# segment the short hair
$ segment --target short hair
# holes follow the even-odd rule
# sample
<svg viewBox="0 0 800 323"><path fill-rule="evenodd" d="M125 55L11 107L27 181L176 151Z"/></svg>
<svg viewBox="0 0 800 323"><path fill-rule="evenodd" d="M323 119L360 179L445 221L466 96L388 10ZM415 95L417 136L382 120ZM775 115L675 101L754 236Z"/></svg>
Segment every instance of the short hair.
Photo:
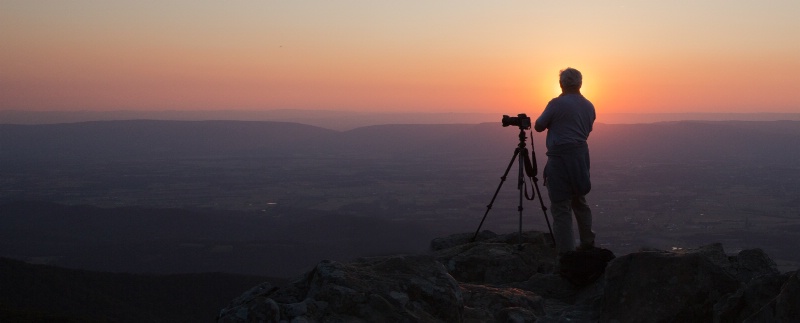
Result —
<svg viewBox="0 0 800 323"><path fill-rule="evenodd" d="M560 83L561 87L566 88L580 88L582 84L582 76L581 72L573 68L569 67L560 71L559 77L560 75Z"/></svg>

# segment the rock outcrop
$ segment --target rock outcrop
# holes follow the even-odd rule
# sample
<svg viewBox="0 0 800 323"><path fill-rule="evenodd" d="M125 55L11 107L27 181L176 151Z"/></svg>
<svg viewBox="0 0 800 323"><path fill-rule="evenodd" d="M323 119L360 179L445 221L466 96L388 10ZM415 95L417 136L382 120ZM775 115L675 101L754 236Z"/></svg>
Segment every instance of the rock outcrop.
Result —
<svg viewBox="0 0 800 323"><path fill-rule="evenodd" d="M347 322L363 321L367 322L460 321L464 310L462 292L458 284L434 258L423 255L359 259L347 264L331 261L323 261L301 279L288 286L278 289L263 285L255 291L250 291L221 313L220 322L276 322L280 319L306 321L325 320Z"/></svg>
<svg viewBox="0 0 800 323"><path fill-rule="evenodd" d="M264 283L246 292L221 311L218 322L564 322L653 322L672 321L737 322L800 321L800 282L797 271L779 274L773 261L759 249L745 250L735 255L726 255L721 245L715 244L694 249L669 251L645 250L616 258L609 263L603 276L588 285L578 286L554 273L557 266L549 235L539 232L499 235L484 230L473 243L471 234L460 234L434 239L429 254L363 258L346 263L324 261L290 285L278 287Z"/></svg>
<svg viewBox="0 0 800 323"><path fill-rule="evenodd" d="M720 248L713 247L684 252L644 251L623 256L610 263L606 271L606 286L604 290L602 320L614 319L624 322L646 322L653 318L671 322L701 321L710 322L713 318L712 306L724 296L737 290L739 283L735 277L709 259L716 256L726 257Z"/></svg>
<svg viewBox="0 0 800 323"><path fill-rule="evenodd" d="M556 256L549 244L548 235L540 232L524 232L521 237L517 234L502 235L498 236L490 232L485 232L476 238L476 242L471 242L472 234L462 234L433 240L431 244L432 253L447 269L450 274L457 280L461 282L496 284L500 284L523 281L538 273L549 273L553 271Z"/></svg>

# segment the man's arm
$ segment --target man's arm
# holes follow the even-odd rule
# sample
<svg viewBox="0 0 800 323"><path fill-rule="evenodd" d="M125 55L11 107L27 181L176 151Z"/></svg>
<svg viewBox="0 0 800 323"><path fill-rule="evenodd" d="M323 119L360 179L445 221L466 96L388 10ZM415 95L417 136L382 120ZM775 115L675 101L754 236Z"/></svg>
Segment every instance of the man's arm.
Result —
<svg viewBox="0 0 800 323"><path fill-rule="evenodd" d="M536 132L541 132L545 130L546 128L546 126L540 124L538 118L534 126L534 130L538 131Z"/></svg>
<svg viewBox="0 0 800 323"><path fill-rule="evenodd" d="M550 111L552 110L550 104L547 105L547 106L540 116L536 120L534 126L534 130L538 131L536 132L541 132L548 128L549 126L552 112Z"/></svg>

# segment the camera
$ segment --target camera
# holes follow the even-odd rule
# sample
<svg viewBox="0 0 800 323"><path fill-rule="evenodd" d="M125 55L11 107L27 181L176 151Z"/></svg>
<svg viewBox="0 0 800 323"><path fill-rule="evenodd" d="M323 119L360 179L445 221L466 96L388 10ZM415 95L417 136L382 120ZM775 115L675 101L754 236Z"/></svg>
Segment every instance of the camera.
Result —
<svg viewBox="0 0 800 323"><path fill-rule="evenodd" d="M515 117L511 117L507 115L503 115L502 122L502 127L513 126L518 126L520 129L525 130L531 128L531 119L526 114L522 113Z"/></svg>

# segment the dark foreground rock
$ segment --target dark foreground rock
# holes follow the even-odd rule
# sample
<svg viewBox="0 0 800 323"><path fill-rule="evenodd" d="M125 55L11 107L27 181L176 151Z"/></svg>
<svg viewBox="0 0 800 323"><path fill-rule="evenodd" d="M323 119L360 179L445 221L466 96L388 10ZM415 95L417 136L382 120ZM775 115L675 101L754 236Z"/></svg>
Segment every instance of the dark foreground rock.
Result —
<svg viewBox="0 0 800 323"><path fill-rule="evenodd" d="M779 274L773 261L759 249L747 250L731 256L725 254L721 245L715 244L694 249L666 251L652 250L638 252L616 258L605 269L605 275L590 283L577 285L554 273L556 259L547 235L539 232L525 232L521 237L517 234L499 235L485 231L473 242L471 234L458 234L433 240L430 254L365 258L346 263L324 261L293 283L282 287L262 284L246 292L221 311L218 322L598 322L665 322L669 321L744 322L800 321L800 283L797 272Z"/></svg>
<svg viewBox="0 0 800 323"><path fill-rule="evenodd" d="M745 319L744 322L800 322L800 277L798 277L799 272L795 271L789 275L782 287L778 295L771 300L767 304L754 314Z"/></svg>
<svg viewBox="0 0 800 323"><path fill-rule="evenodd" d="M500 284L523 281L538 273L549 273L553 272L556 256L554 250L550 246L549 235L541 232L524 232L521 236L517 234L497 235L490 232L483 232L475 242L471 242L472 234L462 234L434 240L431 245L432 253L447 269L450 274L457 280L461 282Z"/></svg>
<svg viewBox="0 0 800 323"><path fill-rule="evenodd" d="M457 281L448 274L442 265L429 256L415 255L363 259L347 264L330 261L321 262L301 279L290 285L280 289L263 286L256 291L251 291L222 312L219 322L275 322L281 319L288 320L309 321L370 322L461 321L464 308L463 296Z"/></svg>
<svg viewBox="0 0 800 323"><path fill-rule="evenodd" d="M668 322L682 322L696 320L709 322L713 319L713 305L725 295L736 291L740 282L722 268L708 259L709 254L698 251L680 253L660 251L648 251L630 254L619 258L609 265L606 272L606 287L604 291L603 320L618 320L624 322L644 322L656 317ZM720 256L725 257L720 248L716 251Z"/></svg>

